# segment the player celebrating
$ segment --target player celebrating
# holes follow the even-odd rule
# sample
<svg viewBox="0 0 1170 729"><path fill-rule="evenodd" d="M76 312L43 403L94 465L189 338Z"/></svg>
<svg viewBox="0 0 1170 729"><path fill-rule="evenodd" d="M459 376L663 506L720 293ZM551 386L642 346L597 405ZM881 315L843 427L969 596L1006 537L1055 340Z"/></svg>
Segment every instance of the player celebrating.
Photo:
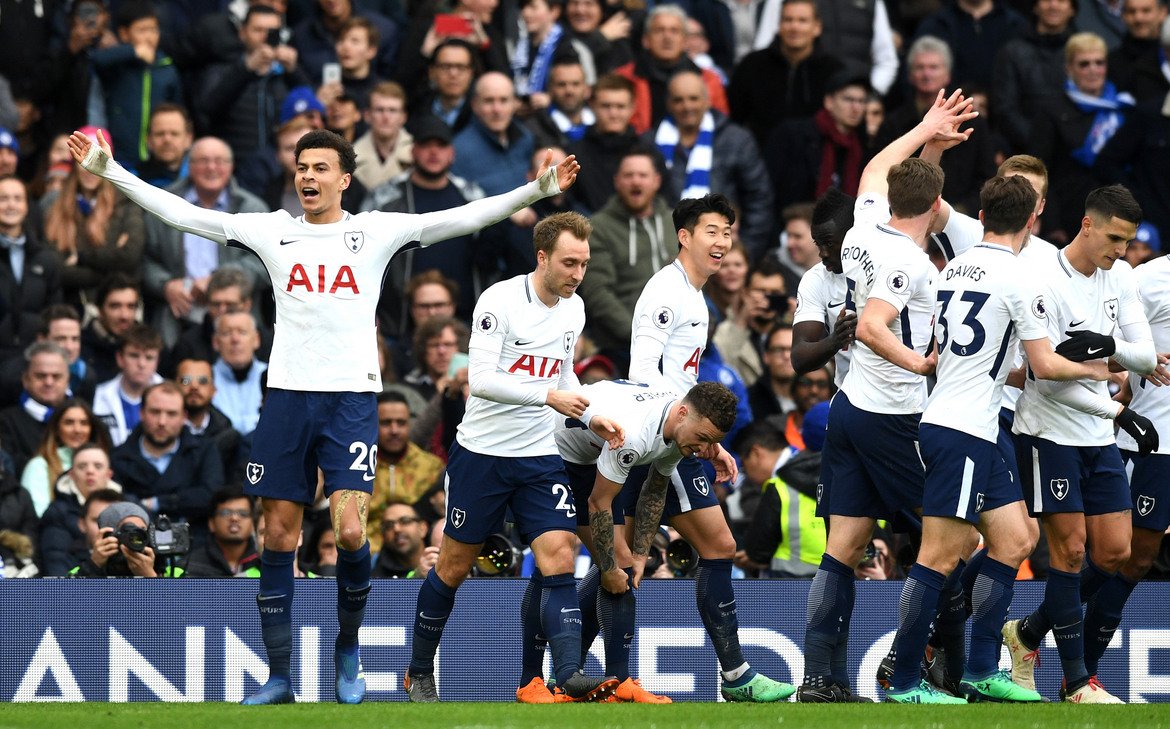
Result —
<svg viewBox="0 0 1170 729"><path fill-rule="evenodd" d="M1131 537L1130 490L1110 419L1132 436L1141 455L1158 449L1158 433L1149 420L1110 399L1105 384L1044 382L1029 376L1018 404L1015 424L1017 461L1030 512L1040 516L1050 548L1050 569L1041 606L1023 620L1007 622L1002 632L1013 658L1012 680L1034 690L1033 665L1042 637L1052 629L1062 663L1065 700L1078 703L1122 703L1106 691L1087 670L1084 659L1082 601L1091 601L1090 618L1097 608L1093 596L1125 562ZM1095 189L1087 196L1081 230L1069 245L1037 271L1044 279L1049 338L1058 344L1056 352L1076 361L1108 358L1111 364L1139 374L1151 374L1158 363L1152 337L1143 311L1132 269L1121 259L1142 217L1141 208L1126 187L1117 185Z"/></svg>
<svg viewBox="0 0 1170 729"><path fill-rule="evenodd" d="M1044 297L1015 258L1030 236L1038 196L1026 179L995 177L981 189L981 218L986 232L982 243L951 261L940 275L934 329L939 351L935 385L921 419L920 445L926 468L923 504L923 534L917 558L905 581L900 602L900 625L895 641L896 656L918 656L926 647L943 583L960 560L970 523L980 524L988 549L973 595L971 658L961 685L970 700L1042 702L1040 694L1013 684L1008 674L997 670L1000 634L1011 600L1016 572L1035 544L1013 467L1015 454L1009 439L1000 432L998 421L1001 392L1012 364L1008 357L1021 340L1034 376L1045 380L1108 379L1108 370L1101 361L1093 365L1070 362L1055 353L1047 336ZM898 661L886 697L897 703L950 703L956 700L934 691L921 679L917 662Z"/></svg>
<svg viewBox="0 0 1170 729"><path fill-rule="evenodd" d="M446 475L447 519L439 561L422 584L417 601L411 662L403 683L412 702L438 702L434 676L434 657L458 589L467 576L487 537L496 530L509 506L521 533L532 549L540 575L541 624L552 650L557 685L573 700L604 700L619 684L614 678L589 678L580 671L581 621L573 574L576 509L553 434L558 415L580 419L590 402L581 394L572 368L574 347L586 321L582 302L576 294L589 260L590 222L577 213L559 213L542 220L533 231L537 270L496 284L482 294L474 311L468 378L471 394L451 452ZM595 417L590 426L605 430L605 418Z"/></svg>
<svg viewBox="0 0 1170 729"><path fill-rule="evenodd" d="M270 674L267 683L244 704L292 703L290 660L292 644L293 563L305 505L314 501L318 466L323 472L339 554L337 577L339 632L334 651L338 702L359 703L366 693L357 638L369 590L370 556L365 534L368 500L374 478L377 432L375 394L381 390L376 343L375 312L384 272L392 255L407 246L423 246L473 232L572 185L579 167L571 156L553 169L549 153L536 181L508 193L450 210L418 215L370 212L351 216L341 208L341 194L349 186L356 163L352 146L333 133L314 130L300 139L296 147L296 190L305 214L296 218L284 211L261 214L232 214L202 208L137 179L111 159L109 146L99 133L97 145L78 131L69 137L71 155L87 170L111 181L134 202L175 228L216 242L249 249L263 261L272 280L276 306L276 332L269 369L269 394L257 428L247 473L247 493L261 497L267 529L258 603Z"/></svg>

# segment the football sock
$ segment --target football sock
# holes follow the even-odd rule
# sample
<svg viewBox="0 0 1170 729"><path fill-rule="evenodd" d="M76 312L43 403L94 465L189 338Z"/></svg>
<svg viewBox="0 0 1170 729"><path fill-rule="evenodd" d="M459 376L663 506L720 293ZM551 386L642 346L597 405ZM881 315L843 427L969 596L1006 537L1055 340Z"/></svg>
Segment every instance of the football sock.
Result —
<svg viewBox="0 0 1170 729"><path fill-rule="evenodd" d="M961 580L966 565L961 559L945 581L938 599L937 610L933 643L944 650L946 673L948 678L958 682L964 674L966 653L965 646L965 628L967 617L966 598L964 594Z"/></svg>
<svg viewBox="0 0 1170 729"><path fill-rule="evenodd" d="M1101 586L1086 612L1084 624L1085 644L1085 665L1089 675L1096 675L1099 661L1112 639L1120 623L1124 607L1137 583L1131 581L1118 572Z"/></svg>
<svg viewBox="0 0 1170 729"><path fill-rule="evenodd" d="M712 641L721 669L726 672L740 668L745 662L738 638L738 623L736 609L736 601L731 579L732 559L705 559L700 557L695 576L695 585L697 606L705 628Z"/></svg>
<svg viewBox="0 0 1170 729"><path fill-rule="evenodd" d="M619 595L615 595L603 589L598 589L596 600L596 612L600 619L605 651L605 675L615 677L621 682L629 677L630 646L634 636L635 616L635 593L632 588ZM625 572L632 578L633 568L626 568Z"/></svg>
<svg viewBox="0 0 1170 729"><path fill-rule="evenodd" d="M359 630L363 621L370 585L371 564L369 542L365 541L357 550L352 551L337 547L338 557L336 575L338 602L338 622L339 626L338 647L349 648L357 645Z"/></svg>
<svg viewBox="0 0 1170 729"><path fill-rule="evenodd" d="M968 672L972 677L983 678L997 670L1001 649L1001 630L1008 613L1013 595L1017 569L987 557L985 550L980 572L975 581L972 593L972 623L970 653L968 663Z"/></svg>
<svg viewBox="0 0 1170 729"><path fill-rule="evenodd" d="M290 678L291 672L290 668L292 644L291 609L294 591L293 568L296 552L265 549L261 556L260 590L257 600L260 617L263 640L268 658L270 678Z"/></svg>
<svg viewBox="0 0 1170 729"><path fill-rule="evenodd" d="M434 657L441 639L444 628L454 604L456 589L447 585L439 578L436 570L432 569L425 579L420 590L416 605L410 666L408 670L411 675L425 675L434 673Z"/></svg>
<svg viewBox="0 0 1170 729"><path fill-rule="evenodd" d="M1085 564L1080 573L1080 598L1083 603L1090 603L1098 591L1113 575L1100 569L1092 560L1090 556L1086 555Z"/></svg>
<svg viewBox="0 0 1170 729"><path fill-rule="evenodd" d="M847 686L848 677L837 677L832 668L838 664L837 647L847 639L854 600L854 571L828 554L824 554L817 572L812 581L807 602L807 616L805 642L805 670L804 683L811 686L822 686L830 680L843 680Z"/></svg>
<svg viewBox="0 0 1170 729"><path fill-rule="evenodd" d="M594 563L577 585L577 597L581 608L582 626L580 667L586 666L588 654L600 630L598 615L598 597L600 590L600 570Z"/></svg>
<svg viewBox="0 0 1170 729"><path fill-rule="evenodd" d="M1044 599L1039 610L1047 613L1060 657L1067 688L1073 691L1085 682L1088 676L1084 660L1083 619L1079 591L1081 578L1080 574L1050 569L1047 579Z"/></svg>
<svg viewBox="0 0 1170 729"><path fill-rule="evenodd" d="M524 687L534 678L539 677L543 678L543 661L547 642L542 631L540 608L540 598L542 587L542 579L539 572L535 572L530 578L526 585L520 608L522 633L521 674L519 685Z"/></svg>
<svg viewBox="0 0 1170 729"><path fill-rule="evenodd" d="M941 573L916 563L912 567L904 583L899 602L899 626L894 643L895 669L891 682L891 690L904 691L917 687L921 680L921 657L925 650L938 609L939 596L946 579Z"/></svg>
<svg viewBox="0 0 1170 729"><path fill-rule="evenodd" d="M972 609L972 592L979 573L985 560L988 558L988 549L984 546L971 556L961 574L960 579L966 603L966 607L969 614Z"/></svg>
<svg viewBox="0 0 1170 729"><path fill-rule="evenodd" d="M553 670L558 685L562 685L580 668L581 644L581 609L577 598L574 576L569 573L544 576L541 594L541 606L542 626L552 652Z"/></svg>

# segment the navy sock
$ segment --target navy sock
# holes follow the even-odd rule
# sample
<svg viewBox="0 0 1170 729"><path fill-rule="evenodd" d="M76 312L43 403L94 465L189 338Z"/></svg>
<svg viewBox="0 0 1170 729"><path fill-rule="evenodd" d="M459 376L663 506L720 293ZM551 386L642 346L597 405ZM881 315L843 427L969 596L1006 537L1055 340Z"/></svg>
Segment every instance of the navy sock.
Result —
<svg viewBox="0 0 1170 729"><path fill-rule="evenodd" d="M899 603L899 626L894 644L896 661L894 674L891 680L891 690L904 691L917 687L921 680L920 662L931 634L932 625L937 613L939 597L947 578L940 573L916 563L912 567L904 584Z"/></svg>
<svg viewBox="0 0 1170 729"><path fill-rule="evenodd" d="M736 601L731 579L732 559L709 559L699 558L695 577L695 585L697 606L705 628L712 641L722 671L731 672L741 668L746 663L739 643Z"/></svg>
<svg viewBox="0 0 1170 729"><path fill-rule="evenodd" d="M1071 690L1083 684L1088 675L1084 660L1083 619L1079 590L1081 578L1080 574L1050 569L1046 584L1044 600L1039 609L1047 614L1057 646L1067 687Z"/></svg>
<svg viewBox="0 0 1170 729"><path fill-rule="evenodd" d="M1001 631L1012 600L1017 569L987 557L984 550L985 558L980 560L982 564L972 591L972 623L970 653L968 663L968 674L976 678L984 678L997 670L1002 638Z"/></svg>
<svg viewBox="0 0 1170 729"><path fill-rule="evenodd" d="M363 621L370 585L371 564L369 544L367 540L358 550L352 551L337 547L338 557L336 575L338 602L338 617L339 631L337 643L339 647L350 648L357 645L359 630Z"/></svg>
<svg viewBox="0 0 1170 729"><path fill-rule="evenodd" d="M522 658L520 686L525 686L534 678L539 677L543 678L543 661L547 641L542 631L540 608L541 601L542 577L537 571L530 578L526 586L520 607L522 635Z"/></svg>
<svg viewBox="0 0 1170 729"><path fill-rule="evenodd" d="M837 646L845 642L848 634L854 599L854 571L828 554L824 554L819 568L812 582L808 598L805 643L805 670L804 683L811 686L822 686L830 680L843 680L847 685L847 677L838 677L832 669L838 662L836 655Z"/></svg>
<svg viewBox="0 0 1170 729"><path fill-rule="evenodd" d="M434 673L434 657L442 636L443 630L453 607L457 588L446 585L437 575L437 571L432 569L424 580L417 599L410 664L408 672L413 675L425 675Z"/></svg>
<svg viewBox="0 0 1170 729"><path fill-rule="evenodd" d="M1080 597L1083 603L1090 603L1098 591L1113 575L1104 571L1095 564L1090 557L1086 555L1085 564L1080 573Z"/></svg>
<svg viewBox="0 0 1170 729"><path fill-rule="evenodd" d="M931 642L944 650L946 674L948 678L957 681L963 676L965 669L965 627L968 614L961 580L966 564L961 560L945 581L939 596L934 635Z"/></svg>
<svg viewBox="0 0 1170 729"><path fill-rule="evenodd" d="M605 674L623 681L629 677L630 646L634 636L635 614L635 591L630 589L620 595L615 595L603 589L597 591L596 610L602 628L605 653ZM632 578L633 571L631 567L625 570Z"/></svg>
<svg viewBox="0 0 1170 729"><path fill-rule="evenodd" d="M848 671L848 632L843 632L838 637L832 651L830 666L830 674L833 682L846 687L851 686ZM853 586L851 582L850 593Z"/></svg>
<svg viewBox="0 0 1170 729"><path fill-rule="evenodd" d="M1043 601L1035 611L1024 618L1019 625L1019 636L1024 646L1031 650L1036 650L1052 627L1050 616L1043 608Z"/></svg>
<svg viewBox="0 0 1170 729"><path fill-rule="evenodd" d="M290 668L292 644L291 609L294 591L293 568L296 552L265 549L261 556L260 590L257 600L260 617L263 640L268 658L270 678L282 678L288 681L292 672Z"/></svg>
<svg viewBox="0 0 1170 729"><path fill-rule="evenodd" d="M1118 572L1101 586L1086 612L1084 624L1085 644L1085 665L1089 675L1096 675L1099 661L1113 637L1120 623L1124 607L1137 583L1132 582Z"/></svg>
<svg viewBox="0 0 1170 729"><path fill-rule="evenodd" d="M552 652L553 670L558 685L563 685L580 668L581 624L581 610L576 593L574 576L569 573L544 576L542 583L541 600L542 626Z"/></svg>
<svg viewBox="0 0 1170 729"><path fill-rule="evenodd" d="M972 592L979 573L985 560L988 558L988 549L985 547L979 550L967 561L966 566L962 571L960 580L965 598L968 615L973 611Z"/></svg>
<svg viewBox="0 0 1170 729"><path fill-rule="evenodd" d="M600 631L600 625L598 615L598 598L600 583L600 570L594 563L577 585L577 595L582 613L581 649L580 664L582 668L586 666L588 653Z"/></svg>

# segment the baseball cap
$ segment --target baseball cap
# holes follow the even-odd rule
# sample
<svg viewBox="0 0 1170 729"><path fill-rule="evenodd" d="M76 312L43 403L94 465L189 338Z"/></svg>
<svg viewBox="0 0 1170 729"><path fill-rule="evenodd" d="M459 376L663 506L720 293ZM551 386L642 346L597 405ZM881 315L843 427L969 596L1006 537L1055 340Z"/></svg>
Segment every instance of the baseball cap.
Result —
<svg viewBox="0 0 1170 729"><path fill-rule="evenodd" d="M1153 252L1160 253L1160 235L1158 229L1148 222L1142 222L1138 227L1135 237L1136 241L1143 243L1149 246Z"/></svg>
<svg viewBox="0 0 1170 729"><path fill-rule="evenodd" d="M4 127L0 127L0 148L7 148L19 156L20 150L19 143L14 134Z"/></svg>
<svg viewBox="0 0 1170 729"><path fill-rule="evenodd" d="M822 450L826 436L830 401L823 401L815 405L805 413L802 425L802 436L807 450L818 452Z"/></svg>
<svg viewBox="0 0 1170 729"><path fill-rule="evenodd" d="M98 132L100 131L102 135L110 146L111 152L113 154L112 140L111 135L108 129L90 125L86 125L78 130L95 144L98 144Z"/></svg>
<svg viewBox="0 0 1170 729"><path fill-rule="evenodd" d="M131 502L118 502L109 505L98 516L98 529L115 528L124 520L129 517L135 516L141 518L144 524L150 525L149 514L140 506Z"/></svg>
<svg viewBox="0 0 1170 729"><path fill-rule="evenodd" d="M436 140L446 145L452 142L453 136L450 127L440 119L432 115L426 115L417 118L408 124L408 128L415 142L423 142L431 140Z"/></svg>
<svg viewBox="0 0 1170 729"><path fill-rule="evenodd" d="M304 85L291 89L282 103L280 114L280 125L283 125L298 115L314 110L322 114L326 112L324 105L317 99L313 90L310 86Z"/></svg>

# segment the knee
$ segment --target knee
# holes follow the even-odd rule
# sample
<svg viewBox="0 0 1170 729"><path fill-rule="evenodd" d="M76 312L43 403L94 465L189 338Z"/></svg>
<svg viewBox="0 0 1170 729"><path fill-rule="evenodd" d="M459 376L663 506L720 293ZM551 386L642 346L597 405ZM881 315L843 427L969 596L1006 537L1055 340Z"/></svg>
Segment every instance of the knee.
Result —
<svg viewBox="0 0 1170 729"><path fill-rule="evenodd" d="M558 536L563 533L564 537L542 543L536 557L538 566L544 575L571 573L574 571L575 553L570 532L559 532Z"/></svg>
<svg viewBox="0 0 1170 729"><path fill-rule="evenodd" d="M1122 575L1126 578L1134 582L1140 582L1152 568L1154 560L1154 554L1145 552L1132 551L1121 570Z"/></svg>
<svg viewBox="0 0 1170 729"><path fill-rule="evenodd" d="M1111 573L1120 570L1130 557L1130 544L1126 542L1113 545L1109 544L1096 546L1092 549L1090 554L1094 564L1103 571Z"/></svg>
<svg viewBox="0 0 1170 729"><path fill-rule="evenodd" d="M1084 560L1085 552L1085 541L1083 537L1074 536L1065 537L1058 541L1049 542L1052 554L1051 559L1053 566L1063 571L1075 572L1080 570Z"/></svg>
<svg viewBox="0 0 1170 729"><path fill-rule="evenodd" d="M361 528L359 524L344 524L339 530L335 532L335 537L339 548L349 551L357 551L365 542L367 536L365 530Z"/></svg>
<svg viewBox="0 0 1170 729"><path fill-rule="evenodd" d="M712 538L704 540L701 546L696 548L701 558L710 560L719 559L733 559L736 549L734 538L729 531L724 534L717 535Z"/></svg>

